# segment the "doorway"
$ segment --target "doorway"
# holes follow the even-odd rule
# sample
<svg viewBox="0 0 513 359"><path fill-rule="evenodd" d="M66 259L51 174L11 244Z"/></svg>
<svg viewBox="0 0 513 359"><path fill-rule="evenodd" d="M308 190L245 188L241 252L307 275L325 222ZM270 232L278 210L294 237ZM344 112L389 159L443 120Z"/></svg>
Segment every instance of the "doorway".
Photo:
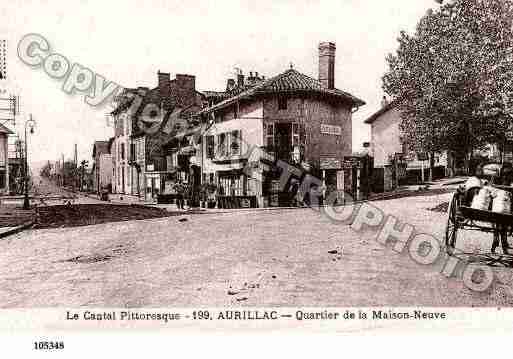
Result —
<svg viewBox="0 0 513 359"><path fill-rule="evenodd" d="M276 157L277 159L282 160L288 163L291 159L292 145L292 123L275 123L275 135Z"/></svg>

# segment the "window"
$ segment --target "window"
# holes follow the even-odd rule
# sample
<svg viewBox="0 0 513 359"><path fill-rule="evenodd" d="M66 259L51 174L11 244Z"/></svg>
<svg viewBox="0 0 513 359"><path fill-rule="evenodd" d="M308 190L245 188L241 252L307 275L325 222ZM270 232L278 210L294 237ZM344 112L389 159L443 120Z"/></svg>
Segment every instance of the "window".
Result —
<svg viewBox="0 0 513 359"><path fill-rule="evenodd" d="M215 147L214 136L208 135L210 136L206 136L206 157L210 159L211 159L214 157Z"/></svg>
<svg viewBox="0 0 513 359"><path fill-rule="evenodd" d="M240 155L241 153L241 131L239 130L235 130L231 132L230 143L230 154L233 155Z"/></svg>
<svg viewBox="0 0 513 359"><path fill-rule="evenodd" d="M274 126L273 122L268 124L264 124L264 145L268 150L272 150L272 149L274 145Z"/></svg>
<svg viewBox="0 0 513 359"><path fill-rule="evenodd" d="M166 170L171 170L174 166L173 159L173 155L169 155L167 156L166 157Z"/></svg>
<svg viewBox="0 0 513 359"><path fill-rule="evenodd" d="M125 144L123 143L121 143L120 152L120 156L123 161L125 158Z"/></svg>
<svg viewBox="0 0 513 359"><path fill-rule="evenodd" d="M130 146L130 151L129 158L130 156L130 161L135 162L136 158L136 147L135 143L131 143Z"/></svg>
<svg viewBox="0 0 513 359"><path fill-rule="evenodd" d="M300 144L299 123L293 123L292 126L292 145L295 146L299 146Z"/></svg>
<svg viewBox="0 0 513 359"><path fill-rule="evenodd" d="M278 109L281 110L286 110L287 108L287 97L283 96L279 96L281 97L278 97Z"/></svg>
<svg viewBox="0 0 513 359"><path fill-rule="evenodd" d="M227 140L226 136L227 137L225 133L222 133L218 135L216 157L225 157L227 154L227 148L226 144Z"/></svg>

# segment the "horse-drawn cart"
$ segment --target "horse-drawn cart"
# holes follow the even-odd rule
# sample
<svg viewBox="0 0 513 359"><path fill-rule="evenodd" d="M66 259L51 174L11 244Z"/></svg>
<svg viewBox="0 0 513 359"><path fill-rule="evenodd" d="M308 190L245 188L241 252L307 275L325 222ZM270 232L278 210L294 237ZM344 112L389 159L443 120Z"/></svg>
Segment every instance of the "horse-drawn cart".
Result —
<svg viewBox="0 0 513 359"><path fill-rule="evenodd" d="M511 237L513 230L513 208L508 211L510 213L499 213L490 209L480 209L472 208L472 201L473 197L471 191L460 188L453 196L449 203L447 223L445 238L446 249L448 254L457 256L466 255L474 261L479 261L486 262L491 265L501 265L513 267L513 255L509 254L508 236ZM493 241L490 253L465 253L462 249L457 249L458 232L462 230L474 230L493 234ZM491 184L490 189L509 192L509 195L513 197L513 187L509 186L497 185ZM495 254L496 250L500 243L502 247L502 254Z"/></svg>

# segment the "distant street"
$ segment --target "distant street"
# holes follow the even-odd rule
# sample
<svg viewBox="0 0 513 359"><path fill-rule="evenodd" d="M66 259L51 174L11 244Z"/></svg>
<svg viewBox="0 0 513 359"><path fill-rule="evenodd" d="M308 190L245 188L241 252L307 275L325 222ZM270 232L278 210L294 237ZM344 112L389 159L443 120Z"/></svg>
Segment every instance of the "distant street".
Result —
<svg viewBox="0 0 513 359"><path fill-rule="evenodd" d="M90 226L25 231L0 242L0 307L97 306L105 307L224 306L481 306L513 305L513 297L503 288L512 286L509 278L502 279L503 287L488 293L476 293L466 288L460 278L446 278L439 273L439 268L418 265L406 254L400 255L376 242L374 232L355 233L349 226L335 224L310 209L274 210L236 211L102 224ZM441 237L444 230L445 214L426 210L449 200L447 195L415 197L373 203L388 213L407 221L421 231ZM469 245L487 247L491 238L468 236Z"/></svg>
<svg viewBox="0 0 513 359"><path fill-rule="evenodd" d="M49 180L45 178L36 178L32 192L35 194L42 196L57 196L61 195L64 196L68 196L70 193L64 189L64 188L53 183Z"/></svg>

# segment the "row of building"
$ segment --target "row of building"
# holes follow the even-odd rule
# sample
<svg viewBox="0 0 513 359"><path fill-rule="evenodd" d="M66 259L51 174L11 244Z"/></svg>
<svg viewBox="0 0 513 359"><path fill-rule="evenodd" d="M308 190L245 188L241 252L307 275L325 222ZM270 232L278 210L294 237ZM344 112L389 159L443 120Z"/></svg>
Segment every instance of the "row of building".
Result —
<svg viewBox="0 0 513 359"><path fill-rule="evenodd" d="M22 194L24 187L24 142L19 139L16 135L15 132L5 125L0 122L0 195L17 194Z"/></svg>
<svg viewBox="0 0 513 359"><path fill-rule="evenodd" d="M352 149L352 116L365 102L348 92L335 88L335 43L323 42L318 47L318 78L312 78L291 67L280 74L267 79L256 72L245 76L240 70L235 79L228 79L224 91L197 91L195 76L177 74L173 80L169 73L158 71L158 85L153 88L141 87L125 89L116 99L117 107L109 114L113 117L114 130L113 137L108 140L95 142L93 148L93 178L95 191L107 188L114 193L138 196L147 200L172 194L175 183L182 182L195 189L207 184L216 189L217 196L252 197L257 206L268 206L279 197L275 186L281 174L266 162L269 157L289 163L322 180L324 196L334 191L344 191L359 194L365 186L373 185L373 191L388 190L397 185L399 178L406 178L408 172L422 172L429 162L408 152L402 140L399 127L400 113L396 103L384 101L381 108L364 122L371 126L371 140L368 153L355 159ZM440 176L445 175L449 159L443 154L436 154L433 160Z"/></svg>
<svg viewBox="0 0 513 359"><path fill-rule="evenodd" d="M173 185L181 180L192 188L209 183L219 196L252 197L258 206L269 205L280 174L265 162L270 157L295 165L324 180L327 191L341 190L344 179L343 159L352 155L352 114L366 103L360 99L335 87L335 43L325 42L319 44L319 67L318 78L313 78L291 68L269 79L252 72L247 77L240 71L235 79L228 79L224 91L197 91L194 75L178 75L172 80L169 73L158 72L158 85L151 89L142 87L126 89L117 99L117 106L112 113L115 134L108 141L95 141L93 149L95 190L108 186L112 192L143 197L147 200L173 192Z"/></svg>

